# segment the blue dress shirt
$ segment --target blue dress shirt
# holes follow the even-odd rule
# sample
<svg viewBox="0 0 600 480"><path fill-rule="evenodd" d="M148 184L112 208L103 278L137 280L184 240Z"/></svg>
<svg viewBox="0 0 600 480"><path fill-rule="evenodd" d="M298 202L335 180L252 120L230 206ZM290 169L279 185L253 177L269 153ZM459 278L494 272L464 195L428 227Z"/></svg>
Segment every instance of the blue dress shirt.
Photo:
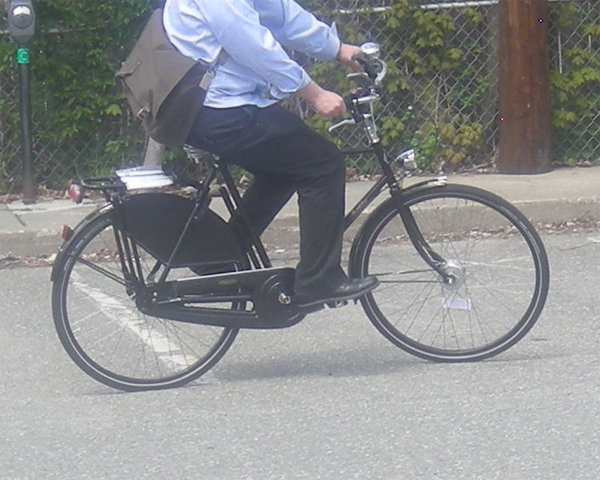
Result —
<svg viewBox="0 0 600 480"><path fill-rule="evenodd" d="M167 0L164 9L164 25L170 40L185 55L215 66L215 75L208 90L204 105L216 108L226 108L246 105L267 106L289 96L310 82L310 75L285 53L284 47L300 51L314 58L325 60L335 59L340 47L340 42L334 26L329 26L318 20L292 0Z"/></svg>

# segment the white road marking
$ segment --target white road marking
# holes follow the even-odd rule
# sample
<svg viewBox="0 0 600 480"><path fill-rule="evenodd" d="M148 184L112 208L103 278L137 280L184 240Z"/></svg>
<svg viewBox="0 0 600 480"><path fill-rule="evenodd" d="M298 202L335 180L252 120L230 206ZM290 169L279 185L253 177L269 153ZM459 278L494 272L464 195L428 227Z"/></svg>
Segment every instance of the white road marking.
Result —
<svg viewBox="0 0 600 480"><path fill-rule="evenodd" d="M116 299L85 283L77 272L72 271L73 285L79 291L94 301L105 315L114 321L126 328L140 338L145 345L156 353L157 358L166 365L174 367L176 371L183 367L188 366L198 361L195 356L183 353L178 345L158 331L149 327L143 319L136 315L132 315L130 309L125 305Z"/></svg>

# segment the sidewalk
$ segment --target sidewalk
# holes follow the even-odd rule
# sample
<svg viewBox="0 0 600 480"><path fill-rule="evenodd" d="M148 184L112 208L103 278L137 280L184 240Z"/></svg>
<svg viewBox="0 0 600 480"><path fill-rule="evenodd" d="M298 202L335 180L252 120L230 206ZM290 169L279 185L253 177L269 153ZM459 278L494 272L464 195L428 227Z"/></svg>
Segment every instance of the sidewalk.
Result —
<svg viewBox="0 0 600 480"><path fill-rule="evenodd" d="M453 175L448 178L449 182L476 186L492 191L518 206L534 223L559 223L577 220L589 220L600 221L600 167L559 169L549 173L536 175ZM0 205L0 259L7 256L24 257L54 254L62 242L60 235L62 225L74 226L98 205L88 200L78 206L67 200L40 200L32 205L24 205L21 201ZM297 212L296 202L292 199L264 235L264 241L269 246L289 249L296 248L298 241ZM373 183L366 181L347 183L347 205L352 207ZM224 210L220 202L215 200L213 208L220 212ZM407 184L427 178L419 178L407 180ZM376 206L372 205L369 211Z"/></svg>

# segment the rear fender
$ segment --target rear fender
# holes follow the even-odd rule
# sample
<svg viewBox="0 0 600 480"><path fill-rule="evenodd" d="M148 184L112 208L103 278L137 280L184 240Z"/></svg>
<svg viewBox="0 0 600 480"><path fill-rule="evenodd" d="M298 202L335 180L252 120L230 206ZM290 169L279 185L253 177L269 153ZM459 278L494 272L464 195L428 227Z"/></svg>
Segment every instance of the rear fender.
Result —
<svg viewBox="0 0 600 480"><path fill-rule="evenodd" d="M108 214L113 208L112 204L107 203L86 215L74 228L70 236L65 240L63 242L59 248L55 259L53 263L53 266L51 274L51 281L55 281L56 271L63 263L63 259L64 253L75 239L77 238L79 232L83 229L90 223L98 217Z"/></svg>

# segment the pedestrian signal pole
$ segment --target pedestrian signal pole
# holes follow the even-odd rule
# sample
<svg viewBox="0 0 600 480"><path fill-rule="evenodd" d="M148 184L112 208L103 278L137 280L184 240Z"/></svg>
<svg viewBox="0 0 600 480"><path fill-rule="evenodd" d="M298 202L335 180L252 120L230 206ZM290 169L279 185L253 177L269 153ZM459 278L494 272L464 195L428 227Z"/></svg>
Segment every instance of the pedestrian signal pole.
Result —
<svg viewBox="0 0 600 480"><path fill-rule="evenodd" d="M17 44L16 59L19 71L20 89L21 134L23 163L23 203L34 203L36 197L33 179L32 162L33 164L32 132L29 65L30 61L30 54L27 44L34 34L35 30L35 12L31 0L2 0L6 10L10 35Z"/></svg>

